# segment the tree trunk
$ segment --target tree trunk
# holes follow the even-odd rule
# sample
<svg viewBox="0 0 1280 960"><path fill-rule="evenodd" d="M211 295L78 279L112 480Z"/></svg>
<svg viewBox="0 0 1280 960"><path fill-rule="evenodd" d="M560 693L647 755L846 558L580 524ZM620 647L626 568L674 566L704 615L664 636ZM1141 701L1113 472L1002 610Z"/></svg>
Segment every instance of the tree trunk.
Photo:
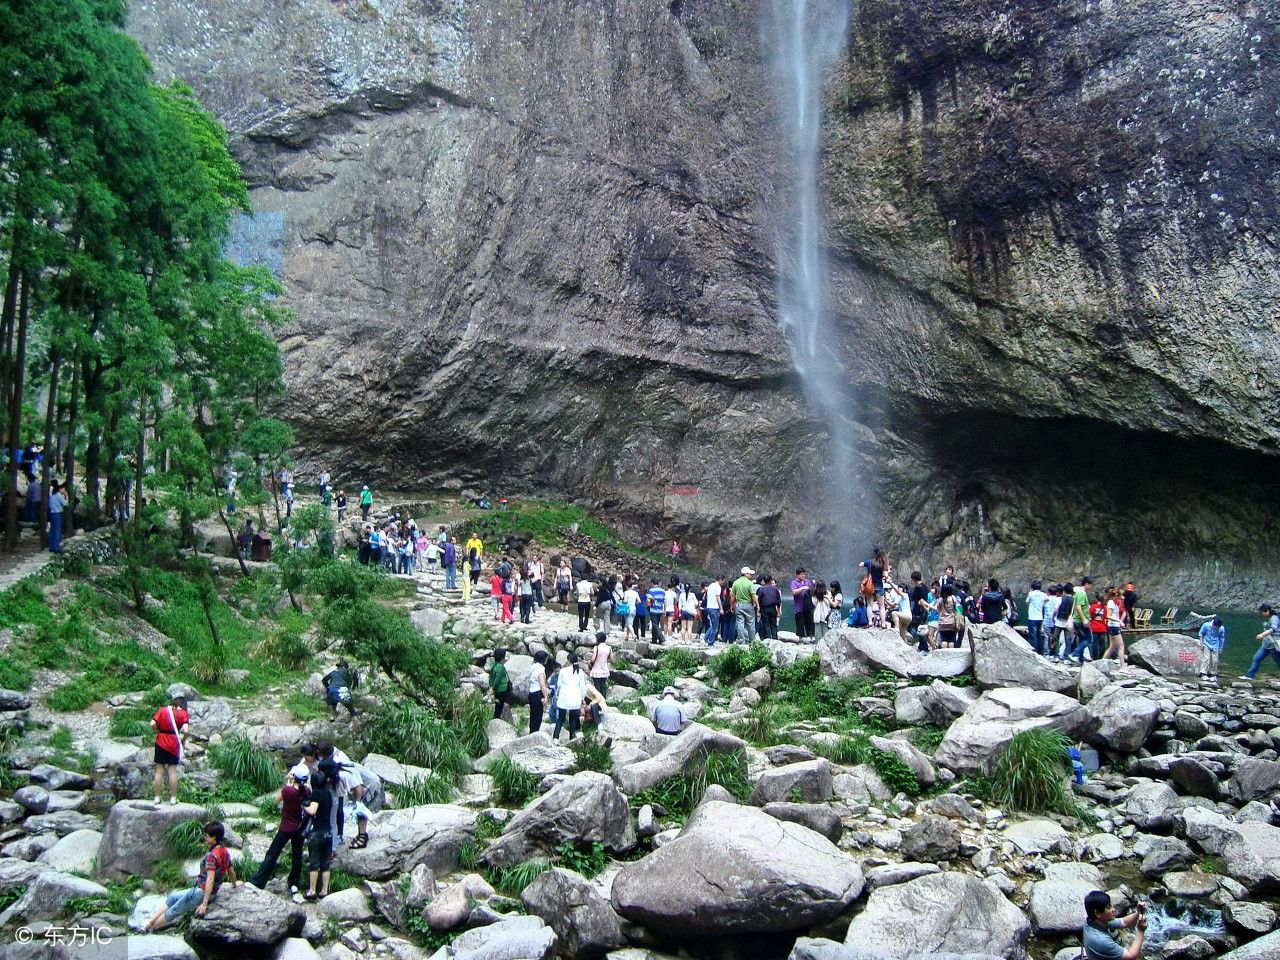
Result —
<svg viewBox="0 0 1280 960"><path fill-rule="evenodd" d="M26 344L29 318L30 298L29 282L25 276L20 281L19 307L16 320L17 340L12 359L11 379L12 397L8 407L8 431L11 447L20 446L20 438L24 381ZM9 488L10 494L6 516L6 549L11 552L17 547L19 529L18 525L19 515L17 486L18 466L14 457L9 457Z"/></svg>
<svg viewBox="0 0 1280 960"><path fill-rule="evenodd" d="M68 491L67 496L73 506L75 500L74 485L76 454L76 435L78 424L80 380L80 367L77 356L73 356L69 407L65 456L64 476Z"/></svg>
<svg viewBox="0 0 1280 960"><path fill-rule="evenodd" d="M139 433L135 453L134 522L140 526L144 503L143 488L145 451L147 403L147 397L141 396L139 403Z"/></svg>

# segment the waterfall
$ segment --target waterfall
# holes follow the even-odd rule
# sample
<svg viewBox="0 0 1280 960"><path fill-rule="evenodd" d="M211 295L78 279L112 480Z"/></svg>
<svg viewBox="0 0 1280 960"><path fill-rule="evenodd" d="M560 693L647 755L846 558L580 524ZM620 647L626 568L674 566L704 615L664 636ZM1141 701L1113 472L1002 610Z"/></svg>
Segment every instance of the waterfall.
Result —
<svg viewBox="0 0 1280 960"><path fill-rule="evenodd" d="M793 362L815 411L826 427L827 438L814 463L815 480L826 485L822 509L835 538L830 556L817 558L835 565L825 575L849 578L845 584L853 583L853 564L857 562L855 539L866 535L867 522L856 510L861 485L854 466L852 392L833 346L827 311L827 271L822 246L823 227L819 191L823 80L840 57L849 23L851 0L772 0L772 46L780 92L780 117L792 162L795 217L782 240L779 258L781 321L792 351Z"/></svg>

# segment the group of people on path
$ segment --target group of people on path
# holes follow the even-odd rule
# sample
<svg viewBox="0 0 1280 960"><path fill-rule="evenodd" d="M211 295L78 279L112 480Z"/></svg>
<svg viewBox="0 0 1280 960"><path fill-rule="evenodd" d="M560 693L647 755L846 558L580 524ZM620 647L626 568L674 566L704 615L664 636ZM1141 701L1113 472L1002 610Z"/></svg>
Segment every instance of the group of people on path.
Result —
<svg viewBox="0 0 1280 960"><path fill-rule="evenodd" d="M549 708L554 724L552 738L558 740L562 731L567 728L570 741L579 733L584 715L594 724L598 724L604 710L609 709L605 696L610 675L613 651L604 632L596 634L596 642L585 667L577 653L569 652L563 665L548 671L555 663L546 651L540 650L534 654L525 689L530 712L529 733L540 731ZM517 701L506 666L508 652L504 647L495 650L489 672L489 688L494 700L494 719L501 719Z"/></svg>

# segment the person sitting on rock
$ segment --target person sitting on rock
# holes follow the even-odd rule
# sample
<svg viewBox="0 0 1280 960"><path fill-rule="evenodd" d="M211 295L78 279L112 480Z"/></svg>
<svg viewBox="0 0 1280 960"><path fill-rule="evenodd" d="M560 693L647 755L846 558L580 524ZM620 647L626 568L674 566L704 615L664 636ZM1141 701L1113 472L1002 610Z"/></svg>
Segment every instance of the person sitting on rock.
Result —
<svg viewBox="0 0 1280 960"><path fill-rule="evenodd" d="M203 840L207 850L194 887L168 894L164 905L144 926L145 931L151 933L176 923L181 917L194 910L197 917L205 917L210 901L226 878L236 886L243 886L243 881L237 880L229 852L224 844L225 828L220 821L211 821L203 825Z"/></svg>
<svg viewBox="0 0 1280 960"><path fill-rule="evenodd" d="M653 704L650 710L650 718L654 724L657 733L670 736L678 735L688 722L685 718L681 707L676 698L676 690L672 685L664 688L662 698Z"/></svg>
<svg viewBox="0 0 1280 960"><path fill-rule="evenodd" d="M1095 890L1086 895L1084 903L1087 920L1082 932L1083 953L1086 960L1136 960L1142 951L1146 926L1145 907L1140 903L1138 909L1120 920L1107 892ZM1111 935L1112 930L1135 927L1136 933L1133 941L1128 948L1122 948Z"/></svg>

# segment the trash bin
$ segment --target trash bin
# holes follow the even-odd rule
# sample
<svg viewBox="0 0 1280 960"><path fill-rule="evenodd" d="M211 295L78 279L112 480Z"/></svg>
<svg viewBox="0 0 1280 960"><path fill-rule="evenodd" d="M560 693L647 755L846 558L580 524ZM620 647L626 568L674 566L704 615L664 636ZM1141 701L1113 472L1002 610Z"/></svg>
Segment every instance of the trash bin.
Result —
<svg viewBox="0 0 1280 960"><path fill-rule="evenodd" d="M255 562L268 562L271 560L272 548L272 543L271 534L264 532L259 532L254 535L252 543L250 559Z"/></svg>

